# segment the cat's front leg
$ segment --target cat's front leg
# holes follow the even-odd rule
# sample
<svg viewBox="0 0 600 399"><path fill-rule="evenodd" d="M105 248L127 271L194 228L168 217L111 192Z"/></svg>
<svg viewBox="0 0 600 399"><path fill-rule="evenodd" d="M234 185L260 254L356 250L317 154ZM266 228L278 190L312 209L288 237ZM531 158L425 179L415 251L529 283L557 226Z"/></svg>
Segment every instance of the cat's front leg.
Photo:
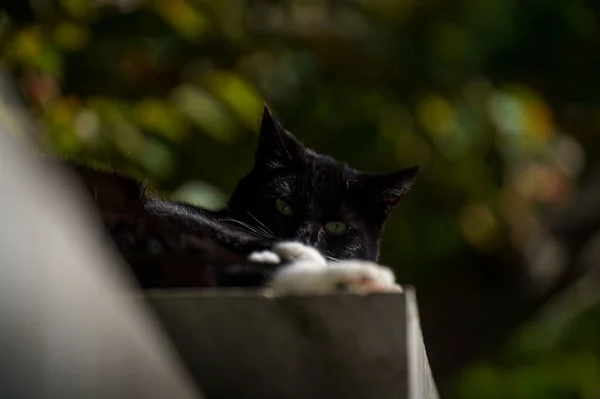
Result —
<svg viewBox="0 0 600 399"><path fill-rule="evenodd" d="M249 255L248 259L251 261L261 263L277 264L281 263L290 264L296 262L307 262L313 265L325 266L327 263L326 259L321 255L319 251L311 247L295 241L287 241L276 244L271 250L258 251Z"/></svg>
<svg viewBox="0 0 600 399"><path fill-rule="evenodd" d="M313 294L346 293L363 294L377 292L402 292L402 288L396 283L393 272L388 268L372 262L353 260L328 263L326 266L310 264L303 262L293 263L278 270L267 285L278 295L299 294Z"/></svg>
<svg viewBox="0 0 600 399"><path fill-rule="evenodd" d="M258 252L249 256L256 261L275 259L271 254L275 255L284 264L275 274L268 284L269 290L277 295L296 294L323 294L339 292L356 293L383 292L402 292L401 288L395 281L395 277L392 271L388 268L369 261L347 260L327 263L325 259L316 249L297 242L283 242L273 247L273 252L267 251ZM268 263L280 263L278 262L264 262Z"/></svg>

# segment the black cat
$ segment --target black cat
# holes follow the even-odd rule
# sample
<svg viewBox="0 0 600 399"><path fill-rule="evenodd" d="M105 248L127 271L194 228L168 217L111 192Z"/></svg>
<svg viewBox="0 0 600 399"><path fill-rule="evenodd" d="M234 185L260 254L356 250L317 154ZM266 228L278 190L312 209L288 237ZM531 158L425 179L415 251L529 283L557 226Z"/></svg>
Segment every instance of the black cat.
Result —
<svg viewBox="0 0 600 399"><path fill-rule="evenodd" d="M253 170L240 181L231 198L227 208L221 215L237 220L282 239L297 241L315 247L328 257L335 259L361 259L377 261L379 256L379 241L382 227L393 207L408 190L416 175L418 168L414 167L390 174L376 175L357 171L330 157L318 154L306 148L287 132L265 106L260 132L260 140Z"/></svg>
<svg viewBox="0 0 600 399"><path fill-rule="evenodd" d="M250 253L271 248L278 241L297 241L316 248L332 260L351 259L378 260L380 234L385 221L396 203L407 192L417 173L416 167L385 175L377 175L359 172L332 158L318 154L306 148L287 132L265 106L254 168L237 186L225 210L214 212L183 203L170 201L147 194L142 183L116 173L74 165L96 204L109 233L130 265L143 287L222 286L259 286L272 276L275 267L246 260Z"/></svg>

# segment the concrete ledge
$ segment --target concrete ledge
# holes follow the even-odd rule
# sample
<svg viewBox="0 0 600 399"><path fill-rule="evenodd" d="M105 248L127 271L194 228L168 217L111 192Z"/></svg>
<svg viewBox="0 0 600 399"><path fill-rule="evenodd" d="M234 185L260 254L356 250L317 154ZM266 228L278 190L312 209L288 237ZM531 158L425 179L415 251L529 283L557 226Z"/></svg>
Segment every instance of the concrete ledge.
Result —
<svg viewBox="0 0 600 399"><path fill-rule="evenodd" d="M155 310L192 376L209 399L231 398L242 399L291 398L346 398L350 399L369 398L415 398L432 399L438 396L429 368L421 334L414 291L409 287L404 294L343 295L272 298L239 291L154 291L148 293L147 299Z"/></svg>

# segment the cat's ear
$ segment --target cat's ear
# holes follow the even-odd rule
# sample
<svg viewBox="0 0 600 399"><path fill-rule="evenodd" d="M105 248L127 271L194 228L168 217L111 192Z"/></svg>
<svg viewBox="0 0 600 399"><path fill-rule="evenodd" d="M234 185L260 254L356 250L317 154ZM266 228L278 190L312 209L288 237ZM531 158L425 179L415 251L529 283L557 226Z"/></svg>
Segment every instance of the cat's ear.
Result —
<svg viewBox="0 0 600 399"><path fill-rule="evenodd" d="M368 198L374 200L375 204L385 215L389 214L400 199L408 192L414 181L418 172L419 167L416 166L388 174L362 174L359 178L352 182L355 188L359 188Z"/></svg>
<svg viewBox="0 0 600 399"><path fill-rule="evenodd" d="M143 210L146 199L146 184L135 179L112 171L97 169L93 167L76 164L72 164L76 173L76 176L80 177L87 190L93 197L94 201L102 211L106 210L124 212L137 212Z"/></svg>
<svg viewBox="0 0 600 399"><path fill-rule="evenodd" d="M288 162L301 155L305 150L301 143L295 137L285 130L281 124L272 113L268 106L265 104L261 123L258 149L256 155L256 165L274 168L283 166Z"/></svg>

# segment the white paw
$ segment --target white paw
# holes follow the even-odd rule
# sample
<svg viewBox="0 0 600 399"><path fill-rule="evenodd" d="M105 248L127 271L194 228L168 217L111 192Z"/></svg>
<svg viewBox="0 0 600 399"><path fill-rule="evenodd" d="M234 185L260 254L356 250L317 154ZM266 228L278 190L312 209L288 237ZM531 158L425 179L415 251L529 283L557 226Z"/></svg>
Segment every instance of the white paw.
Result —
<svg viewBox="0 0 600 399"><path fill-rule="evenodd" d="M327 264L326 260L317 249L305 245L299 242L289 241L291 242L282 242L275 245L273 251L280 256L282 260L289 262L309 262L325 266Z"/></svg>
<svg viewBox="0 0 600 399"><path fill-rule="evenodd" d="M281 263L281 258L275 253L270 251L264 250L266 251L260 251L251 253L248 257L248 260L259 263L276 264Z"/></svg>
<svg viewBox="0 0 600 399"><path fill-rule="evenodd" d="M278 264L284 262L290 263L301 262L307 262L325 266L327 262L325 258L316 249L295 241L277 243L270 251L266 250L254 252L248 256L248 260L260 263Z"/></svg>
<svg viewBox="0 0 600 399"><path fill-rule="evenodd" d="M294 294L324 294L340 292L353 293L388 292L402 292L402 288L395 282L395 276L390 269L372 262L350 260L331 263L324 267L307 262L299 262L283 268L274 276L269 285L272 291L277 295Z"/></svg>

